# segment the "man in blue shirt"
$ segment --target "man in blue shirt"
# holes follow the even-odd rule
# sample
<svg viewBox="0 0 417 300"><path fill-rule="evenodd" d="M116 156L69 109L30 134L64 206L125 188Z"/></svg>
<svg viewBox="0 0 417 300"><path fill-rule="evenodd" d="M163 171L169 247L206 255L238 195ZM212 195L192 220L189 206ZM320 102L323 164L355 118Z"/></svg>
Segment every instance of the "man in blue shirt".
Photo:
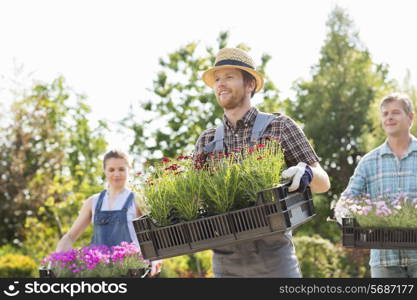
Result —
<svg viewBox="0 0 417 300"><path fill-rule="evenodd" d="M346 190L342 193L341 197L369 194L371 199L375 199L379 196L394 197L401 193L405 193L410 200L417 198L417 139L409 132L413 123L414 115L412 103L406 95L394 94L385 98L381 101L380 108L382 126L387 136L386 141L381 145L364 156L358 164ZM417 250L385 250L371 249L371 255L370 264L372 277L417 277ZM343 213L336 207L335 215L340 217Z"/></svg>

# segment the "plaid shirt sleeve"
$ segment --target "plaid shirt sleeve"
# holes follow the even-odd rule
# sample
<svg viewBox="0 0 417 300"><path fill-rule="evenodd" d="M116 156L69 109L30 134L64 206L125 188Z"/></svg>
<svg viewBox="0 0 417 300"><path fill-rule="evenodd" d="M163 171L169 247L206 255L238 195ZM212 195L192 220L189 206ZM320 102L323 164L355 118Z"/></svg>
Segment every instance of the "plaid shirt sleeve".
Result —
<svg viewBox="0 0 417 300"><path fill-rule="evenodd" d="M285 159L287 166L291 166L295 165L299 162L303 162L309 165L319 161L318 157L314 150L310 144L301 128L290 118L282 115L283 121L282 128L280 136L281 145L284 151Z"/></svg>
<svg viewBox="0 0 417 300"><path fill-rule="evenodd" d="M343 196L347 197L350 195L358 195L365 194L367 193L366 178L367 177L366 172L366 161L365 163L366 158L362 158L359 162L356 168L355 169L354 173L351 177L348 185L341 195L343 198Z"/></svg>
<svg viewBox="0 0 417 300"><path fill-rule="evenodd" d="M215 128L211 128L206 130L201 134L196 143L194 151L194 157L201 157L201 156L206 154L204 150L204 148L208 143L214 139L216 129Z"/></svg>

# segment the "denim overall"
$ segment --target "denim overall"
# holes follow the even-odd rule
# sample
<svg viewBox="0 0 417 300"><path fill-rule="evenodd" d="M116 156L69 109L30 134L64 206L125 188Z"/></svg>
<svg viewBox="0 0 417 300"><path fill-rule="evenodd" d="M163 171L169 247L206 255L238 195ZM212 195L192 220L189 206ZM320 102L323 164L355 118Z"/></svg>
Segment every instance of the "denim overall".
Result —
<svg viewBox="0 0 417 300"><path fill-rule="evenodd" d="M278 233L273 236L252 241L239 243L232 245L221 247L217 249L213 249L213 272L215 277L290 277L297 278L301 277L297 259L295 253L291 231L284 233ZM253 145L260 139L268 126L275 117L274 115L262 113L258 113L252 130L250 144ZM213 141L206 145L204 150L209 153L217 153L223 151L224 129L223 123L216 130L215 137Z"/></svg>
<svg viewBox="0 0 417 300"><path fill-rule="evenodd" d="M121 210L113 210L101 211L103 201L106 190L105 190L100 193L99 198L96 205L94 219L94 231L92 240L91 244L100 245L114 246L119 244L123 241L131 243L132 241L128 228L127 213L129 207L132 203L134 195L131 191Z"/></svg>

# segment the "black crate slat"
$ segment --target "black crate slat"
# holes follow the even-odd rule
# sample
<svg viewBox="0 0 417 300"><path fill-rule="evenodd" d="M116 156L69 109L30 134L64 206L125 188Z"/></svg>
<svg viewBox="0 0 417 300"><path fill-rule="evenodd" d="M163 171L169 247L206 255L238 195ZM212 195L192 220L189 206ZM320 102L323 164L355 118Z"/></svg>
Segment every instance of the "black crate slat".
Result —
<svg viewBox="0 0 417 300"><path fill-rule="evenodd" d="M384 227L360 227L354 218L344 218L342 224L343 246L353 248L380 249L417 249L417 228Z"/></svg>

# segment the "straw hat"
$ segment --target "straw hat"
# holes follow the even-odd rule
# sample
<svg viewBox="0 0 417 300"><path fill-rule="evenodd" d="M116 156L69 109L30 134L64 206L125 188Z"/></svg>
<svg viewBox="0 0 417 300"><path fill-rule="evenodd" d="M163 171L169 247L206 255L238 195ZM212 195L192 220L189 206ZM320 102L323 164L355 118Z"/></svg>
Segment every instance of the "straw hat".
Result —
<svg viewBox="0 0 417 300"><path fill-rule="evenodd" d="M256 82L256 86L255 93L261 90L264 82L263 77L260 73L255 70L254 63L251 57L244 51L240 49L234 48L223 48L217 54L214 67L210 69L203 73L202 78L206 85L212 88L214 84L214 71L224 68L237 68L245 71L251 74L255 78Z"/></svg>

